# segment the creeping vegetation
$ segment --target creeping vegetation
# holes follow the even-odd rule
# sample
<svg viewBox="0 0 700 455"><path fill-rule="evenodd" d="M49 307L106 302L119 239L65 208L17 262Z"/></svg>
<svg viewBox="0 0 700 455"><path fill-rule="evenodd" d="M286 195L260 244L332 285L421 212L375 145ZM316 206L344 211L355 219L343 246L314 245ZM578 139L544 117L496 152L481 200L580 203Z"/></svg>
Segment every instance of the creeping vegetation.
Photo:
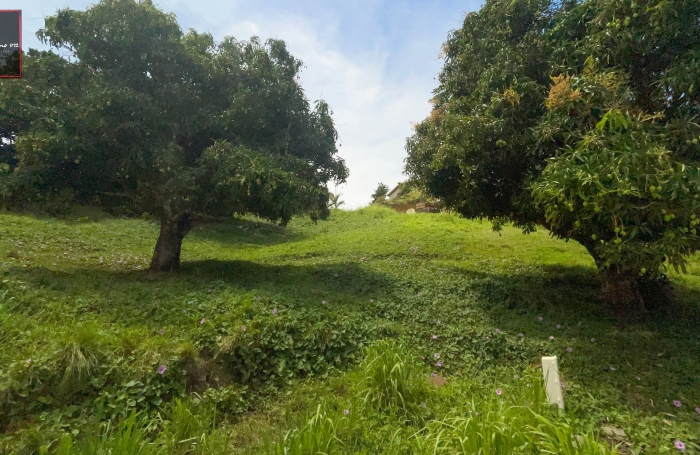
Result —
<svg viewBox="0 0 700 455"><path fill-rule="evenodd" d="M440 214L400 215L387 208L373 207L352 212L334 211L328 221L293 220L286 230L250 217L195 229L183 245L183 271L171 275L149 276L150 241L158 234L158 225L142 220L124 220L89 211L61 219L0 214L0 341L0 448L7 453L96 453L123 446L124 453L260 453L330 448L333 453L426 453L436 447L444 454L484 437L517 453L561 449L562 444L590 444L590 453L603 453L619 442L628 453L676 451L675 440L685 443L688 453L698 449L700 421L697 377L700 265L691 260L688 275L671 275L679 297L671 308L635 325L622 325L599 304L595 265L581 245L552 239L542 232L527 236L506 226L499 237L488 225ZM542 355L558 355L565 385L566 415L560 416L543 406L537 364Z"/></svg>

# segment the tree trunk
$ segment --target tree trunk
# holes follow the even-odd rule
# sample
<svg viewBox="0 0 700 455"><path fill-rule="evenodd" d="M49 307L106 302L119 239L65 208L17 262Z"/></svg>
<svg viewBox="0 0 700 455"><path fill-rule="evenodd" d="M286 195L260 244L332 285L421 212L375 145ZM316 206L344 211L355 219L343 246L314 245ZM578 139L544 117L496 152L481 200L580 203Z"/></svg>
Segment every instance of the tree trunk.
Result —
<svg viewBox="0 0 700 455"><path fill-rule="evenodd" d="M590 239L580 240L576 239L581 245L585 247L593 259L599 271L600 270L601 260L596 251L596 246L595 241Z"/></svg>
<svg viewBox="0 0 700 455"><path fill-rule="evenodd" d="M601 289L601 297L610 307L617 316L629 320L639 319L649 312L669 311L673 300L673 288L669 280L664 276L653 279L630 272L621 272L614 265L601 271L602 262L595 250L596 243L587 239L579 242L584 246L593 258L600 273Z"/></svg>
<svg viewBox="0 0 700 455"><path fill-rule="evenodd" d="M635 274L627 272L619 272L617 267L614 267L601 271L601 290L603 299L612 306L612 310L619 316L625 319L636 319L647 313L644 296L639 285L640 277Z"/></svg>
<svg viewBox="0 0 700 455"><path fill-rule="evenodd" d="M178 271L180 268L180 259L182 240L192 227L193 223L192 218L189 214L183 214L170 217L162 217L161 224L160 234L155 247L151 263L150 262L149 272L163 272Z"/></svg>
<svg viewBox="0 0 700 455"><path fill-rule="evenodd" d="M669 282L665 278L651 280L647 277L630 272L622 272L614 265L606 269L602 269L602 262L596 251L596 242L589 239L578 240L587 250L594 260L599 272L601 287L601 297L608 304L615 315L623 319L634 320L642 317L651 310L655 310L668 306L672 298L672 289Z"/></svg>
<svg viewBox="0 0 700 455"><path fill-rule="evenodd" d="M616 315L626 319L637 319L647 312L644 296L639 286L640 276L627 272L620 272L618 268L614 265L608 268L601 270L602 262L596 251L596 242L585 238L585 241L579 241L587 250L593 258L598 269L601 283L601 296L604 301L609 304Z"/></svg>

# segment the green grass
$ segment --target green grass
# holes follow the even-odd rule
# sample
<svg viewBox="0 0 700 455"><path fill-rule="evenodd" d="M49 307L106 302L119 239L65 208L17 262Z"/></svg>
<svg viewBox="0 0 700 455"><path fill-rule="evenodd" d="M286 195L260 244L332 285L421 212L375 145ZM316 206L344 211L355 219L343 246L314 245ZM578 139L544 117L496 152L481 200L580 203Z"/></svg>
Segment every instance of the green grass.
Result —
<svg viewBox="0 0 700 455"><path fill-rule="evenodd" d="M250 218L196 229L184 240L182 273L155 277L145 274L158 231L158 225L141 220L114 219L94 212L62 220L7 214L0 215L0 453L80 453L95 453L95 444L122 444L111 453L275 453L312 453L302 447L333 447L332 453L453 453L459 440L505 439L556 453L602 453L593 439L607 440L603 427L622 428L624 453L674 453L677 438L687 445L686 453L700 453L700 363L700 261L693 260L689 275L671 275L679 299L670 312L630 325L615 320L599 305L593 262L580 245L553 240L544 231L528 235L507 227L500 236L491 232L490 225L440 214L403 215L377 207L350 212L338 211L325 223L296 218L286 230ZM538 357L557 354L566 385L566 416L557 416L541 406L542 397L512 376L535 377ZM447 386L436 388L426 383L431 372L447 376ZM399 344L361 348L384 338L402 340ZM483 421L469 415L476 406L487 411ZM513 446L508 453L537 453ZM566 449L562 440L576 445Z"/></svg>

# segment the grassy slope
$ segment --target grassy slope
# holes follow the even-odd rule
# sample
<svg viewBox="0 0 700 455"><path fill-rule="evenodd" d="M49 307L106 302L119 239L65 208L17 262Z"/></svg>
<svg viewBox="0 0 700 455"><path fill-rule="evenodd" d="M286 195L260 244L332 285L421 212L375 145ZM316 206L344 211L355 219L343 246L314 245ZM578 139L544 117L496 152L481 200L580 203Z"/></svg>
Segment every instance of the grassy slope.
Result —
<svg viewBox="0 0 700 455"><path fill-rule="evenodd" d="M144 274L157 234L157 226L143 221L108 219L74 223L8 214L0 216L0 266L3 274L0 292L0 339L5 347L0 353L0 369L6 389L10 377L29 377L27 371L42 361L54 367L71 346L90 344L90 333L100 332L97 351L109 346L140 354L123 359L142 375L200 342L218 324L237 328L253 319L269 318L273 308L282 316L311 313L323 318L361 321L381 330L367 333L396 333L405 337L426 360L426 368L458 377L482 377L495 383L505 367L520 371L544 353L559 355L571 415L595 430L607 420L624 429L634 448L644 444L659 453L673 449L673 440L681 437L690 447L700 442L700 415L692 409L700 405L700 316L700 263L694 261L687 276L673 276L680 301L667 318L632 326L615 324L596 306L593 263L580 245L552 240L543 231L526 236L513 228L494 235L488 223L471 222L444 215L403 215L380 209L366 209L353 212L335 211L331 220L314 224L305 219L294 220L286 230L248 220L197 229L184 240L182 274L151 279ZM278 407L262 401L256 412L231 427L245 442L255 443L255 434L274 427ZM315 382L291 387L296 412L304 413L312 404L307 390L326 390ZM37 424L40 410L13 423L4 431L28 437L22 431ZM442 367L437 367L433 354L441 353ZM61 405L57 403L45 405L41 413ZM671 400L682 400L682 408L674 407Z"/></svg>

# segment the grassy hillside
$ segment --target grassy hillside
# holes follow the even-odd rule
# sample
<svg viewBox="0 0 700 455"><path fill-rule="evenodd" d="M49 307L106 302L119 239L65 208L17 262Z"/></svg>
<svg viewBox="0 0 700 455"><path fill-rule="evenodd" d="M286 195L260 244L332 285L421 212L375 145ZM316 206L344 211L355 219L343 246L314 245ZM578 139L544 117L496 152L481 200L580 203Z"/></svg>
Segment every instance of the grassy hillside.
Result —
<svg viewBox="0 0 700 455"><path fill-rule="evenodd" d="M444 214L400 215L388 209L371 208L350 212L334 211L331 220L315 224L305 219L294 220L286 230L248 218L196 229L184 240L182 273L156 277L145 274L159 226L146 221L114 219L97 214L63 220L0 214L0 434L0 453L95 453L98 442L115 453L265 453L308 453L309 441L336 441L331 453L445 453L459 446L459 438L495 430L514 453L540 453L557 433L597 438L622 444L620 453L671 453L677 440L685 443L686 453L700 453L700 262L694 261L687 276L672 275L679 301L668 313L634 326L616 321L599 306L593 263L580 245L552 240L542 231L527 236L512 228L494 235L489 224L463 220ZM543 355L558 355L565 382L567 414L555 417L543 406L536 362ZM553 422L546 424L510 405L528 406ZM386 338L403 340L367 349L361 347ZM580 444L572 453L599 453ZM481 418L465 419L482 408ZM138 411L130 427L127 417Z"/></svg>

